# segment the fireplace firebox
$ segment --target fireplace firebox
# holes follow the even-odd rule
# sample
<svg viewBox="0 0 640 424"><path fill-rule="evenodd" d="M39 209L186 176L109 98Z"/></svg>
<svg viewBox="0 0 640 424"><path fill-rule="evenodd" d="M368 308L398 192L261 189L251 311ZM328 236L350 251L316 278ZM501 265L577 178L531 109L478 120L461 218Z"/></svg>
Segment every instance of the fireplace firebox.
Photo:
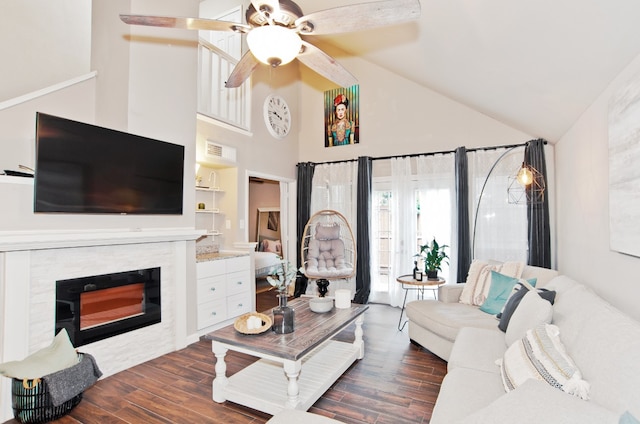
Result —
<svg viewBox="0 0 640 424"><path fill-rule="evenodd" d="M56 334L64 327L67 331L73 344L77 347L130 331L161 322L160 275L160 267L56 281Z"/></svg>

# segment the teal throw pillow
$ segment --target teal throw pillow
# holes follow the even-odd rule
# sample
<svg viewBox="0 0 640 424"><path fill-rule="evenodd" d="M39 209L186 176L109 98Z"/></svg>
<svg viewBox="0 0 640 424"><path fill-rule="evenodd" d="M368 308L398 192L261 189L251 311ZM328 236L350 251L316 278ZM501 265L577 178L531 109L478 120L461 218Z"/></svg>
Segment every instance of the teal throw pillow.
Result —
<svg viewBox="0 0 640 424"><path fill-rule="evenodd" d="M500 313L508 299L514 287L519 281L519 279L501 274L495 271L491 271L491 282L489 291L486 299L480 307L481 311L494 315ZM535 287L537 281L536 277L528 280L530 285Z"/></svg>
<svg viewBox="0 0 640 424"><path fill-rule="evenodd" d="M620 418L619 424L640 424L640 421L633 416L629 411L626 411Z"/></svg>

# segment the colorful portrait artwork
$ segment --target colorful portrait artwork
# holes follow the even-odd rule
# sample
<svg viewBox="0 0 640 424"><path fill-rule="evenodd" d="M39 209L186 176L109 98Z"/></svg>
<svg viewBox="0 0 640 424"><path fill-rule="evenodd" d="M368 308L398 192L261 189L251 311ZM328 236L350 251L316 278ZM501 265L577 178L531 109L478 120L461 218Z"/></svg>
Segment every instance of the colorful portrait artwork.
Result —
<svg viewBox="0 0 640 424"><path fill-rule="evenodd" d="M359 143L359 85L354 85L348 88L341 88L325 91L324 96L324 113L325 147L329 147L355 144Z"/></svg>

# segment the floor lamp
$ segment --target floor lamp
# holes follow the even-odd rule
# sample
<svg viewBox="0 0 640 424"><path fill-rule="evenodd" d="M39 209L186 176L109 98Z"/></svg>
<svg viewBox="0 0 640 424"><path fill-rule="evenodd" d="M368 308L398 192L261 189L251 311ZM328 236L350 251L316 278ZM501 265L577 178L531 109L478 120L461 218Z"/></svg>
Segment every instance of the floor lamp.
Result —
<svg viewBox="0 0 640 424"><path fill-rule="evenodd" d="M545 184L544 177L532 166L523 162L514 177L509 177L509 184L507 190L509 204L520 204L525 202L529 205L540 203L544 201ZM486 177L479 195L474 216L474 222L472 242L472 258L475 258L475 248L477 223L480 205L487 183L495 168L504 157L515 149L525 145L519 145L508 148L500 155L493 164Z"/></svg>

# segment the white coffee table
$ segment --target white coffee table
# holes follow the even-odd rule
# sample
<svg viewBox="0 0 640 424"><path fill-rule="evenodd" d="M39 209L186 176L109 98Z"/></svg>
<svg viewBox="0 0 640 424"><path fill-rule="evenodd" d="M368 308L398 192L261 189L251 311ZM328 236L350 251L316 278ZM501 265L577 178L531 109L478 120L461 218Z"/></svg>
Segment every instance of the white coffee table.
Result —
<svg viewBox="0 0 640 424"><path fill-rule="evenodd" d="M212 342L212 349L217 359L215 367L216 376L213 382L213 401L220 402L231 401L273 415L284 409L308 410L355 361L364 357L363 331L362 327L366 305L353 305L347 309L334 309L329 313L319 314L310 311L306 297L288 302L295 310L295 332L288 334L276 334L271 331L256 335L241 334L231 325L206 335ZM229 349L262 358L230 377L226 376L225 355ZM356 326L354 343L347 343L331 339L355 320Z"/></svg>

